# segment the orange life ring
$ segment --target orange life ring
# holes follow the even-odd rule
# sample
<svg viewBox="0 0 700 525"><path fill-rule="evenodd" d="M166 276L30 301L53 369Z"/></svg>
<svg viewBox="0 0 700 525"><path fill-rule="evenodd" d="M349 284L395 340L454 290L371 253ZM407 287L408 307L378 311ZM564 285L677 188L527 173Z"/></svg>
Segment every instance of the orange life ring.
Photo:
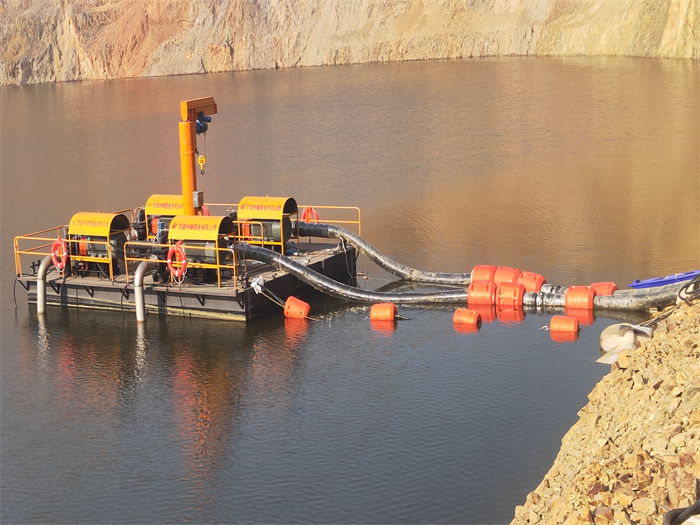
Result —
<svg viewBox="0 0 700 525"><path fill-rule="evenodd" d="M317 223L319 222L319 216L315 209L309 206L305 208L303 212L300 220L307 223L313 221Z"/></svg>
<svg viewBox="0 0 700 525"><path fill-rule="evenodd" d="M180 277L185 274L187 267L187 262L185 250L181 245L181 241L176 244L171 246L168 252L167 259L167 265L170 272L174 277ZM179 264L179 269L174 267L174 262ZM173 257L176 253L178 257Z"/></svg>
<svg viewBox="0 0 700 525"><path fill-rule="evenodd" d="M204 203L201 207L202 216L209 216L210 214L208 208Z"/></svg>
<svg viewBox="0 0 700 525"><path fill-rule="evenodd" d="M64 239L59 237L52 243L51 255L52 261L54 265L59 271L63 271L65 267L68 257L68 253L66 243ZM58 252L60 248L60 254Z"/></svg>

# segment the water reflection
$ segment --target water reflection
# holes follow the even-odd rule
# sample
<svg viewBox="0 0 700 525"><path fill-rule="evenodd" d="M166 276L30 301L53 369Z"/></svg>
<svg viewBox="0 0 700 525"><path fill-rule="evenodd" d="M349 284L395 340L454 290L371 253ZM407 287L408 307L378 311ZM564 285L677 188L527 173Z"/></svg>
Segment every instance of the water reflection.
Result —
<svg viewBox="0 0 700 525"><path fill-rule="evenodd" d="M47 330L46 319L46 315L37 315L38 330L37 335L38 363L39 368L42 372L46 371L48 363L48 357L50 349L49 342L50 344L50 338Z"/></svg>
<svg viewBox="0 0 700 525"><path fill-rule="evenodd" d="M136 351L135 367L134 374L137 381L141 381L143 371L146 363L147 351L146 326L145 323L137 323L137 334L135 347Z"/></svg>
<svg viewBox="0 0 700 525"><path fill-rule="evenodd" d="M392 336L397 329L398 325L398 322L394 320L379 320L371 319L370 324L372 331L377 335L381 337L388 337Z"/></svg>

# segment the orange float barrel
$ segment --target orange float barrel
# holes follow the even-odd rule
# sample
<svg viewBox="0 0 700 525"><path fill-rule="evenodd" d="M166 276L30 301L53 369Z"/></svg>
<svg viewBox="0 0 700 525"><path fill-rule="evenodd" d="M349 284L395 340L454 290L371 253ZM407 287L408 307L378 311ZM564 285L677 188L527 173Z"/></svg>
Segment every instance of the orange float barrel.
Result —
<svg viewBox="0 0 700 525"><path fill-rule="evenodd" d="M558 342L573 342L577 340L579 335L578 332L571 332L573 333L565 332L550 332L550 336L553 341Z"/></svg>
<svg viewBox="0 0 700 525"><path fill-rule="evenodd" d="M520 274L516 282L524 285L527 292L539 292L543 284L546 284L546 280L542 275L532 272L525 271Z"/></svg>
<svg viewBox="0 0 700 525"><path fill-rule="evenodd" d="M495 266L487 265L476 265L473 269L470 276L471 282L484 282L493 281L495 273L497 268Z"/></svg>
<svg viewBox="0 0 700 525"><path fill-rule="evenodd" d="M453 324L456 325L468 326L478 328L481 324L481 315L477 311L465 308L458 308L455 312L453 318Z"/></svg>
<svg viewBox="0 0 700 525"><path fill-rule="evenodd" d="M565 297L565 308L588 309L593 309L594 305L594 298L596 294L595 290L591 287L585 286L572 286L568 288Z"/></svg>
<svg viewBox="0 0 700 525"><path fill-rule="evenodd" d="M378 303L373 305L370 310L370 317L371 321L394 321L397 316L397 308L395 304L391 303Z"/></svg>
<svg viewBox="0 0 700 525"><path fill-rule="evenodd" d="M560 342L574 341L578 338L579 322L577 318L565 316L553 316L550 323L550 333L552 340Z"/></svg>
<svg viewBox="0 0 700 525"><path fill-rule="evenodd" d="M284 313L285 317L291 318L302 319L308 317L310 310L310 305L303 301L291 295L286 301L284 309Z"/></svg>
<svg viewBox="0 0 700 525"><path fill-rule="evenodd" d="M607 296L612 295L614 291L618 290L617 285L613 282L599 282L589 285L594 290L596 295Z"/></svg>
<svg viewBox="0 0 700 525"><path fill-rule="evenodd" d="M523 284L505 282L498 286L497 295L497 304L499 308L518 308L522 307L525 288Z"/></svg>
<svg viewBox="0 0 700 525"><path fill-rule="evenodd" d="M520 270L512 268L506 267L499 267L496 271L494 275L493 281L498 285L505 283L517 283L518 278L521 274Z"/></svg>
<svg viewBox="0 0 700 525"><path fill-rule="evenodd" d="M468 288L468 301L469 305L476 304L481 304L490 305L495 304L496 300L497 285L493 282L471 282Z"/></svg>

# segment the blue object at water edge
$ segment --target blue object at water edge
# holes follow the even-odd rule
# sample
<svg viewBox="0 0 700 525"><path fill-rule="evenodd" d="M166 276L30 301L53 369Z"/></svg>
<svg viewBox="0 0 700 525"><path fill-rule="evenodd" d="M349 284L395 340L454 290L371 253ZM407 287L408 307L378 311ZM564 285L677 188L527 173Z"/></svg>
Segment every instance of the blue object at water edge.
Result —
<svg viewBox="0 0 700 525"><path fill-rule="evenodd" d="M632 283L628 285L628 287L635 288L647 288L660 286L679 282L692 279L700 274L700 269L683 273L673 274L662 277L658 277L645 280L636 280Z"/></svg>

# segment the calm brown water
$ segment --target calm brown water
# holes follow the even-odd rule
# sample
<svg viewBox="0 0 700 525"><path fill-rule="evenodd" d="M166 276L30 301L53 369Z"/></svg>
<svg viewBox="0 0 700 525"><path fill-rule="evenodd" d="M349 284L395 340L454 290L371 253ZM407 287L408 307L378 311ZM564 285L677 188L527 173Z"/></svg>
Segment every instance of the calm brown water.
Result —
<svg viewBox="0 0 700 525"><path fill-rule="evenodd" d="M600 317L574 344L554 344L540 328L550 317L530 314L519 324L495 321L473 335L455 334L449 309L405 309L408 318L391 336L370 330L366 309L318 298L311 306L324 321L298 327L275 315L249 327L216 322L151 318L141 333L129 314L51 310L39 321L19 285L13 303L12 237L65 222L76 212L133 208L155 193L179 192L178 120L180 100L213 95L219 106L206 138L207 173L198 181L208 200L236 202L248 194L290 195L302 202L357 205L363 209L363 235L386 254L425 270L468 271L476 264L506 265L541 273L552 283L579 284L611 279L619 283L700 268L700 69L691 61L608 58L545 59L505 58L499 59L390 64L4 88L0 89L1 143L2 294L0 519L4 523L150 522L505 523L547 471L588 392L609 369L596 363L600 330L616 321ZM361 259L360 270L369 270L368 286L379 287L391 279Z"/></svg>

